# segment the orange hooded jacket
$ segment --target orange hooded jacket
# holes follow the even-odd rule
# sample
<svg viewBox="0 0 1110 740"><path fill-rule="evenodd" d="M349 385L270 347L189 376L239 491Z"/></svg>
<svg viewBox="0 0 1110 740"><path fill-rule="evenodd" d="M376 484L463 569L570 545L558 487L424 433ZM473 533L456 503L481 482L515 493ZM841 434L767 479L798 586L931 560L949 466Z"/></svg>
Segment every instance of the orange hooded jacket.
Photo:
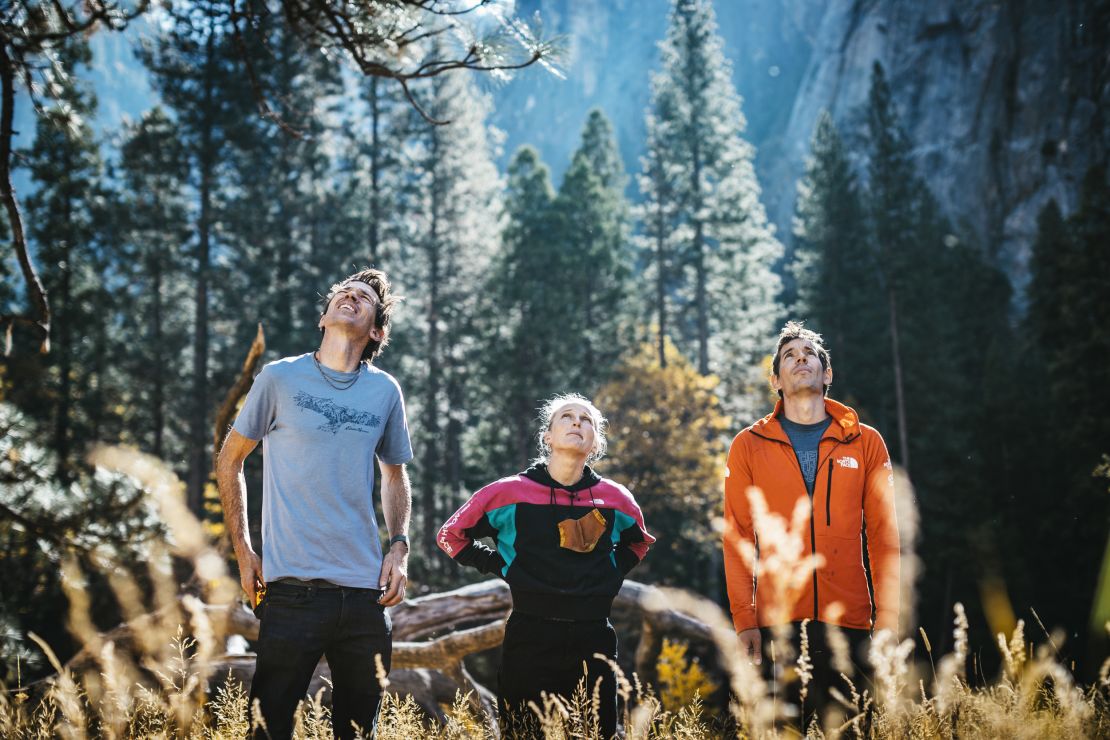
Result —
<svg viewBox="0 0 1110 740"><path fill-rule="evenodd" d="M821 438L809 525L802 528L803 556L816 552L825 563L790 592L794 603L782 605L776 621L770 600L775 590L769 580L786 574L770 573L759 583L742 555L741 542L757 543L748 489L756 486L763 492L769 512L791 521L797 501L808 497L801 469L790 441L778 418L782 412L781 399L772 413L736 435L731 445L726 473L724 515L724 558L728 594L736 632L756 627L773 626L775 622L813 620L856 629L897 629L900 609L900 543L895 508L892 467L884 441L876 430L859 422L855 411L826 397L824 406L833 420ZM863 533L865 528L875 602L873 611L863 557Z"/></svg>

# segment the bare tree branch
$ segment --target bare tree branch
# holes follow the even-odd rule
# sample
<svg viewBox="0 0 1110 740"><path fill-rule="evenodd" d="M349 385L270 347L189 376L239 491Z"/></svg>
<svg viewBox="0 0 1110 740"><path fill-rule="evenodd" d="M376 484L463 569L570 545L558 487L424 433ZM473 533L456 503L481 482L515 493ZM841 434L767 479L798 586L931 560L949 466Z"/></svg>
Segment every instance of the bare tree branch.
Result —
<svg viewBox="0 0 1110 740"><path fill-rule="evenodd" d="M5 325L5 355L11 352L11 331L16 323L31 325L40 336L40 352L48 354L50 347L51 313L47 293L28 252L23 219L11 178L13 152L12 148L16 82L21 79L35 100L31 74L37 57L48 56L58 46L72 36L89 32L101 24L113 29L119 29L146 10L149 0L138 0L131 11L122 11L117 3L100 0L75 1L67 7L61 0L53 0L47 5L18 0L0 25L0 198L7 215L12 242L26 286L31 313L0 317Z"/></svg>
<svg viewBox="0 0 1110 740"><path fill-rule="evenodd" d="M250 389L259 363L265 350L265 336L261 322L259 323L256 335L249 349L240 374L234 385L230 388L216 414L213 451L213 463L215 463L239 401Z"/></svg>
<svg viewBox="0 0 1110 740"><path fill-rule="evenodd" d="M254 92L260 116L273 122L285 133L296 139L302 138L302 131L295 128L287 122L270 107L266 99L265 91L257 75L254 64L248 51L244 37L239 27L239 19L245 17L238 12L236 0L230 0L231 8L229 18L232 31L232 35L246 69L251 87Z"/></svg>
<svg viewBox="0 0 1110 740"><path fill-rule="evenodd" d="M21 213L11 181L11 157L15 100L14 89L16 71L10 53L7 35L0 39L0 196L7 213L12 242L27 288L29 300L36 315L9 318L9 329L16 320L33 325L41 335L40 352L48 354L50 347L50 308L45 289L35 269L27 250Z"/></svg>

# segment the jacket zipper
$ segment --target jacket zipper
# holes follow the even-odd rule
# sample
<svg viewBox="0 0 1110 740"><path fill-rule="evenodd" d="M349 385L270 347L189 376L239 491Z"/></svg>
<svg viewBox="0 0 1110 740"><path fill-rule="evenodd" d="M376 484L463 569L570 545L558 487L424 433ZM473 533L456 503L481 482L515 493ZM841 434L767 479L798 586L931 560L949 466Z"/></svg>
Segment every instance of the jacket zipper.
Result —
<svg viewBox="0 0 1110 740"><path fill-rule="evenodd" d="M814 568L812 572L813 598L813 618L814 622L818 622L818 613L819 613L817 568ZM810 530L811 550L811 555L816 556L815 530L814 515L811 498Z"/></svg>
<svg viewBox="0 0 1110 740"><path fill-rule="evenodd" d="M827 489L826 490L826 523L827 527L831 527L831 491L833 467L833 461L830 456L828 460Z"/></svg>

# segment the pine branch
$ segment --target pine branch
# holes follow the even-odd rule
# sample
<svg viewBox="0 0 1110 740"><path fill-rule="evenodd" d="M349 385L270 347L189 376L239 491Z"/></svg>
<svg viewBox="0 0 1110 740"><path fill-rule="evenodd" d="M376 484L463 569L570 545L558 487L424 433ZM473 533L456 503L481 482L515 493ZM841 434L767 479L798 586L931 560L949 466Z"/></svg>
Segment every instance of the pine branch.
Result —
<svg viewBox="0 0 1110 740"><path fill-rule="evenodd" d="M18 201L11 181L13 128L16 82L20 79L33 94L31 75L36 57L47 54L72 36L88 33L100 23L118 31L147 9L149 0L139 0L130 11L122 11L117 3L103 0L83 0L66 6L61 0L52 0L47 6L20 0L0 25L0 198L8 217L11 239L27 289L31 310L30 314L1 316L0 322L5 323L5 355L10 354L12 329L16 323L31 325L41 337L40 352L48 354L50 347L51 312L47 293L27 249L25 228Z"/></svg>
<svg viewBox="0 0 1110 740"><path fill-rule="evenodd" d="M50 347L50 308L45 289L27 250L22 217L11 180L11 163L14 109L14 87L16 70L13 65L6 36L0 44L0 197L7 212L12 241L27 288L29 298L36 315L7 317L9 338L6 342L6 355L10 348L10 329L15 322L26 323L35 327L41 336L40 352L48 354Z"/></svg>

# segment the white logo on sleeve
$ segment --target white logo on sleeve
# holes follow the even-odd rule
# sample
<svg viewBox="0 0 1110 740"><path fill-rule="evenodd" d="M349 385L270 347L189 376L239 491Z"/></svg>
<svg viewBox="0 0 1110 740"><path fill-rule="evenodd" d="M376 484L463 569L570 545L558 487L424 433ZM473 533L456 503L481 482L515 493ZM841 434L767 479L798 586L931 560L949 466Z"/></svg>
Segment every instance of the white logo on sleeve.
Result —
<svg viewBox="0 0 1110 740"><path fill-rule="evenodd" d="M837 464L842 467L852 469L859 469L859 462L854 458L850 456L844 456L836 460Z"/></svg>

